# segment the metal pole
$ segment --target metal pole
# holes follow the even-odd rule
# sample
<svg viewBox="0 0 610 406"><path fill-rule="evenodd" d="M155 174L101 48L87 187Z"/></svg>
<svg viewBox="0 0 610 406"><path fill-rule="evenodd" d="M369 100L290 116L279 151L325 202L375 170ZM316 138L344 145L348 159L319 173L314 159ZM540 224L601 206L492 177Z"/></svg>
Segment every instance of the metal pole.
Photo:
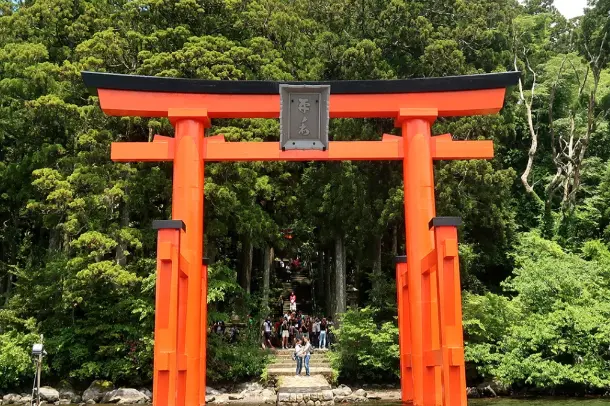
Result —
<svg viewBox="0 0 610 406"><path fill-rule="evenodd" d="M40 390L41 370L43 354L42 350L38 357L37 370L36 375L37 373L36 388L36 398L37 396L36 405L39 406L40 404ZM41 343L44 343L44 338L42 334L40 335L41 341Z"/></svg>
<svg viewBox="0 0 610 406"><path fill-rule="evenodd" d="M40 405L40 387L41 371L42 359L42 355L41 353L38 357L37 370L37 386L36 390L37 400L37 406Z"/></svg>

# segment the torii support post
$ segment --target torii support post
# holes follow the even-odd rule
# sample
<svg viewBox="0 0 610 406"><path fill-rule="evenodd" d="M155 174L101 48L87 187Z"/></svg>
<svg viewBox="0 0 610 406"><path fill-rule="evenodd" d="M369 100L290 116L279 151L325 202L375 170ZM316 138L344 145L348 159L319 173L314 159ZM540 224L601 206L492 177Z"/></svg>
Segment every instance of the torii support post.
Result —
<svg viewBox="0 0 610 406"><path fill-rule="evenodd" d="M181 276L178 288L180 322L178 328L179 333L178 348L183 349L184 357L178 359L178 406L195 406L205 404L207 327L207 273L202 273L203 242L204 186L204 130L210 123L206 109L170 109L167 114L175 128L175 137L173 141L174 155L172 206L172 218L183 219L186 229L180 240L180 264Z"/></svg>
<svg viewBox="0 0 610 406"><path fill-rule="evenodd" d="M157 266L155 304L155 336L154 359L153 392L153 403L176 406L176 391L178 366L177 362L178 320L178 293L180 232L186 228L182 220L161 220L153 222L153 228L158 230L157 251Z"/></svg>
<svg viewBox="0 0 610 406"><path fill-rule="evenodd" d="M160 231L158 236L155 336L154 395L153 401L155 405L192 406L205 404L205 384L207 331L207 263L202 264L203 242L204 144L203 139L205 127L209 126L207 111L200 109L179 109L169 111L170 120L175 127L175 137L172 141L174 168L173 174L172 217L179 220L156 221L152 226Z"/></svg>
<svg viewBox="0 0 610 406"><path fill-rule="evenodd" d="M395 258L396 270L396 277L399 336L400 367L402 402L413 402L413 381L411 361L411 336L409 296L408 285L407 256L399 256Z"/></svg>
<svg viewBox="0 0 610 406"><path fill-rule="evenodd" d="M435 217L430 222L430 228L434 229L436 263L438 283L438 298L440 305L441 339L442 344L444 405L453 406L467 406L465 367L462 321L462 309L458 251L457 234L457 226L461 224L461 219L456 217Z"/></svg>
<svg viewBox="0 0 610 406"><path fill-rule="evenodd" d="M402 127L404 155L403 161L404 197L408 275L412 374L413 378L413 398L416 405L434 406L442 404L442 391L440 369L440 345L436 281L430 269L422 269L422 261L434 247L434 236L428 226L429 219L435 217L435 208L434 187L431 126L438 116L437 109L401 109L395 125ZM403 397L408 396L403 387ZM401 334L406 326L401 326Z"/></svg>
<svg viewBox="0 0 610 406"><path fill-rule="evenodd" d="M408 261L397 266L399 328L401 347L401 384L403 401L412 400L415 406L453 406L442 385L441 365L443 358L440 346L438 293L437 283L446 284L429 255L435 247L434 233L427 227L427 221L435 216L433 160L488 159L493 157L493 141L453 141L450 134L432 137L430 127L436 117L493 114L499 112L503 105L506 87L518 83L519 72L436 78L378 81L287 82L287 84L331 85L329 113L331 118L394 118L402 129L402 137L384 134L381 141L330 141L327 151L305 150L282 151L278 142L225 142L224 136L204 137L204 129L210 125L210 119L243 118L278 118L280 113L279 83L266 81L209 81L82 72L84 83L98 94L102 110L107 114L118 116L168 117L175 127L175 138L157 135L152 142L112 143L111 158L115 161L174 161L172 217L183 221L187 230L181 232L177 243L173 234L159 233L160 248L170 241L179 246L177 287L170 284L169 291L164 279L158 279L155 348L155 390L154 405L200 406L205 405L207 269L201 263L203 243L204 162L247 161L380 160L403 160ZM163 306L177 299L177 308L168 307L170 312L177 312L177 322L165 329ZM456 332L448 345L449 338L443 336L443 348L458 348L462 340ZM165 248L159 252L160 269L166 267ZM463 382L452 386L452 394L466 390ZM165 344L164 334L175 337L175 344ZM164 361L174 349L176 361Z"/></svg>

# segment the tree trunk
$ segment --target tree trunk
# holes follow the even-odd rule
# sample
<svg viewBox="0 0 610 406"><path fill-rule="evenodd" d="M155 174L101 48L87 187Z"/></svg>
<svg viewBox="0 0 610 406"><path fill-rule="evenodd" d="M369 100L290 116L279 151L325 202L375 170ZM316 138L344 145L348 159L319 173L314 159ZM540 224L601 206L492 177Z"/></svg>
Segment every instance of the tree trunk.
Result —
<svg viewBox="0 0 610 406"><path fill-rule="evenodd" d="M326 288L325 278L327 273L325 269L325 257L324 252L321 248L318 254L318 271L315 276L316 292L316 302L317 306L316 311L319 311L321 307L320 305L323 301L325 294L325 286Z"/></svg>
<svg viewBox="0 0 610 406"><path fill-rule="evenodd" d="M359 263L356 263L354 271L354 284L353 286L357 289L354 294L355 297L354 302L354 306L358 306L364 301L361 295L362 289L361 290L363 276L361 270ZM352 302L348 295L347 301L349 305L352 306Z"/></svg>
<svg viewBox="0 0 610 406"><path fill-rule="evenodd" d="M270 282L270 278L271 270L273 262L274 251L273 247L269 246L264 246L263 267L263 292L262 305L263 309L267 312L269 311L269 304Z"/></svg>
<svg viewBox="0 0 610 406"><path fill-rule="evenodd" d="M333 297L332 293L334 291L331 289L332 285L332 281L335 279L330 276L333 274L333 264L331 258L329 254L327 254L328 261L327 262L327 266L325 272L325 288L324 292L325 296L325 303L326 315L332 315L334 308L332 299Z"/></svg>
<svg viewBox="0 0 610 406"><path fill-rule="evenodd" d="M56 227L49 230L49 241L48 250L52 253L59 251L59 246L60 232L59 228Z"/></svg>
<svg viewBox="0 0 610 406"><path fill-rule="evenodd" d="M216 257L218 251L216 243L215 244L214 239L209 239L211 240L206 239L204 242L204 248L205 250L204 255L212 264L215 263Z"/></svg>
<svg viewBox="0 0 610 406"><path fill-rule="evenodd" d="M538 131L533 121L533 111L532 107L535 95L536 83L537 76L535 71L530 66L527 56L525 60L528 69L532 74L533 78L530 99L526 98L524 91L522 79L519 79L518 86L519 90L520 100L523 104L526 110L526 117L531 139L531 144L528 153L528 159L526 167L521 176L521 181L527 193L533 196L538 203L542 205L543 202L536 192L532 183L530 183L530 175L532 171L538 145ZM517 63L517 56L515 53L514 65L516 70L518 70Z"/></svg>
<svg viewBox="0 0 610 406"><path fill-rule="evenodd" d="M342 235L335 238L335 257L336 263L335 267L336 273L336 288L335 292L336 302L335 315L345 313L347 307L346 296L346 268L345 249L344 238Z"/></svg>
<svg viewBox="0 0 610 406"><path fill-rule="evenodd" d="M398 228L396 224L392 228L392 251L393 257L399 256L398 255Z"/></svg>
<svg viewBox="0 0 610 406"><path fill-rule="evenodd" d="M253 247L250 236L244 236L242 243L242 252L241 271L239 277L239 284L244 290L247 294L251 293L252 261L253 263Z"/></svg>
<svg viewBox="0 0 610 406"><path fill-rule="evenodd" d="M245 263L246 269L245 267L246 275L246 289L247 293L251 293L252 289L251 288L252 281L253 259L253 247L252 242L250 238L248 238L248 244L245 251L246 257Z"/></svg>
<svg viewBox="0 0 610 406"><path fill-rule="evenodd" d="M11 294L13 283L13 276L10 272L7 276L6 280L7 282L5 293L5 301L4 305L6 305L10 299L11 298Z"/></svg>
<svg viewBox="0 0 610 406"><path fill-rule="evenodd" d="M383 281L381 261L382 257L382 240L381 236L376 236L374 243L375 255L374 259L372 277L372 301L377 304L380 300L381 289L382 281Z"/></svg>
<svg viewBox="0 0 610 406"><path fill-rule="evenodd" d="M118 265L125 266L127 262L126 251L127 253L127 242L121 239L120 238L118 244L116 248L115 259ZM128 203L124 202L121 208L120 225L120 229L129 227L130 217L130 213Z"/></svg>
<svg viewBox="0 0 610 406"><path fill-rule="evenodd" d="M8 284L8 276L7 274L5 279L4 277L0 277L0 308L3 308L6 304L5 297L6 289L4 285L5 285L5 280Z"/></svg>
<svg viewBox="0 0 610 406"><path fill-rule="evenodd" d="M381 236L377 236L375 239L375 255L373 269L373 273L375 277L380 277L381 275L381 270L382 266L381 262L382 258L382 240ZM375 280L374 283L376 282Z"/></svg>

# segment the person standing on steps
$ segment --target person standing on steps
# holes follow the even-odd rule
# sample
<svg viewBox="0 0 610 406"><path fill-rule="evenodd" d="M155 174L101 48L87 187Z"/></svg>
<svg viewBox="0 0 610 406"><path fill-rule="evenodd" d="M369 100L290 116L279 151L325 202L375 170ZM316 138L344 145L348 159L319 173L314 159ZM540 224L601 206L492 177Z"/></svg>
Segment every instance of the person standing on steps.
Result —
<svg viewBox="0 0 610 406"><path fill-rule="evenodd" d="M290 311L292 312L296 312L296 296L294 292L295 291L292 291L290 297Z"/></svg>
<svg viewBox="0 0 610 406"><path fill-rule="evenodd" d="M303 335L302 332L301 328L298 323L299 322L295 322L295 336L296 340L302 342Z"/></svg>
<svg viewBox="0 0 610 406"><path fill-rule="evenodd" d="M282 340L282 346L283 350L288 348L289 330L288 321L284 320L281 325L280 327Z"/></svg>
<svg viewBox="0 0 610 406"><path fill-rule="evenodd" d="M239 331L236 325L233 325L230 331L230 338L229 342L232 343L233 343L237 342L239 334Z"/></svg>
<svg viewBox="0 0 610 406"><path fill-rule="evenodd" d="M310 327L311 329L309 318L307 318L302 322L301 329L304 338L306 338L309 343L310 338Z"/></svg>
<svg viewBox="0 0 610 406"><path fill-rule="evenodd" d="M267 317L263 325L265 346L272 349L274 348L271 342L272 326L272 324L269 318L270 317Z"/></svg>
<svg viewBox="0 0 610 406"><path fill-rule="evenodd" d="M312 335L313 339L311 341L314 348L319 348L320 340L319 342L320 336L320 321L318 317L316 317L314 322L312 326Z"/></svg>
<svg viewBox="0 0 610 406"><path fill-rule="evenodd" d="M334 334L333 330L334 328L334 324L333 319L329 317L327 324L327 331L326 335L327 347L330 351L332 344L333 346L334 338Z"/></svg>
<svg viewBox="0 0 610 406"><path fill-rule="evenodd" d="M283 317L279 317L275 324L274 325L274 332L273 330L274 336L274 342L275 340L278 347L282 346L282 337L281 326L283 322Z"/></svg>
<svg viewBox="0 0 610 406"><path fill-rule="evenodd" d="M284 313L283 310L284 300L283 295L280 295L277 304L279 309L279 313L280 315Z"/></svg>
<svg viewBox="0 0 610 406"><path fill-rule="evenodd" d="M296 325L296 321L293 319L292 318L289 322L289 332L290 338L289 342L292 347L295 347L296 345L296 329L297 329Z"/></svg>
<svg viewBox="0 0 610 406"><path fill-rule="evenodd" d="M326 348L326 337L328 326L328 324L326 318L323 318L320 324L320 344L319 348Z"/></svg>
<svg viewBox="0 0 610 406"><path fill-rule="evenodd" d="M310 371L309 364L311 353L311 345L309 340L306 336L303 341L304 343L300 351L300 353L304 363L306 372L306 376L310 376ZM300 370L299 373L300 375Z"/></svg>
<svg viewBox="0 0 610 406"><path fill-rule="evenodd" d="M300 375L302 368L303 358L300 357L301 348L302 348L300 339L296 340L293 358L296 362L296 372L295 376L300 376Z"/></svg>

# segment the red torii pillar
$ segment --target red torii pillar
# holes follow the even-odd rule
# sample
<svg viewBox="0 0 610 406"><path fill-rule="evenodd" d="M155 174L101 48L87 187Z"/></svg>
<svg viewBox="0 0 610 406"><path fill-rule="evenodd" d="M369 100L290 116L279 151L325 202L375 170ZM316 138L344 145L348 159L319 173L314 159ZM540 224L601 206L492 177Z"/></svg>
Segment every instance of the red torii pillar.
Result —
<svg viewBox="0 0 610 406"><path fill-rule="evenodd" d="M156 135L151 143L112 143L111 158L115 161L174 161L172 220L155 222L154 227L159 229L155 329L154 406L193 406L205 404L207 324L207 264L202 262L203 242L204 164L210 161L264 161L361 160L403 160L407 257L397 261L397 280L402 400L418 406L466 406L457 239L455 227L435 219L433 161L444 159L488 159L493 157L492 141L452 141L450 134L431 137L431 125L437 117L496 113L502 108L506 86L517 83L518 73L479 75L462 77L385 81L345 81L309 83L331 85L330 118L395 118L403 137L384 134L381 141L331 141L326 151L302 150L282 151L278 142L226 142L222 136L203 137L211 118L278 118L280 107L277 82L206 81L83 72L86 85L96 89L104 112L118 116L168 117L175 128L175 138Z"/></svg>
<svg viewBox="0 0 610 406"><path fill-rule="evenodd" d="M438 299L441 330L442 364L442 375L444 402L445 405L467 405L465 367L462 320L461 294L457 236L457 226L461 224L461 219L454 217L435 217L429 222L429 227L434 230L435 248L429 255L435 256L436 262L433 257L431 263L435 263L438 285L437 295Z"/></svg>
<svg viewBox="0 0 610 406"><path fill-rule="evenodd" d="M172 141L172 152L174 159L172 206L172 216L175 220L153 222L153 227L159 229L158 248L155 336L155 358L153 388L153 402L157 405L186 405L205 404L205 386L207 331L207 263L203 261L204 159L204 129L210 125L206 110L189 110L173 109L168 111L168 115L175 128L175 137Z"/></svg>
<svg viewBox="0 0 610 406"><path fill-rule="evenodd" d="M435 109L401 109L396 125L402 126L404 157L403 169L407 262L407 268L414 271L406 273L410 292L409 298L411 330L410 357L412 376L420 376L424 379L413 379L413 399L422 399L424 405L438 405L442 397L438 357L439 341L438 307L436 301L436 282L430 275L415 271L421 267L421 260L434 248L434 239L428 228L428 223L435 215L433 164L431 145L431 124L436 118L439 112ZM400 326L402 331L408 326ZM401 348L401 359L404 354Z"/></svg>

